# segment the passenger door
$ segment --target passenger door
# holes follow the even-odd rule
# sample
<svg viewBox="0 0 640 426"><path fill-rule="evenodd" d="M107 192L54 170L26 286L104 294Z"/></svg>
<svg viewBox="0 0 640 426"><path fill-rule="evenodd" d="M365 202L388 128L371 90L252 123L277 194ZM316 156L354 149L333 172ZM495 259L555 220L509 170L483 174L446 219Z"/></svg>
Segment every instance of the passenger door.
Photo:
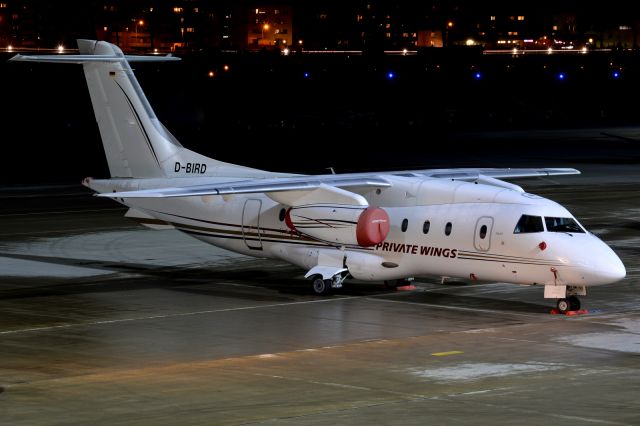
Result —
<svg viewBox="0 0 640 426"><path fill-rule="evenodd" d="M242 216L242 232L244 241L248 248L255 250L262 250L262 245L260 231L260 220L261 200L257 199L247 199L244 205Z"/></svg>

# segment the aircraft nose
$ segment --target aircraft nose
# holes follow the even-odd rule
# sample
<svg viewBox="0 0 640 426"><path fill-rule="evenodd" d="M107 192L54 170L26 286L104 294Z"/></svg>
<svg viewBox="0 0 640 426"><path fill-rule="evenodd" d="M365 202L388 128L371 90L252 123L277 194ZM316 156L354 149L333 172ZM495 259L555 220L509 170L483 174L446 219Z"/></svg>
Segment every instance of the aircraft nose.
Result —
<svg viewBox="0 0 640 426"><path fill-rule="evenodd" d="M626 269L621 260L613 250L603 242L600 241L600 246L596 257L590 266L591 281L595 284L606 284L616 282L626 277Z"/></svg>

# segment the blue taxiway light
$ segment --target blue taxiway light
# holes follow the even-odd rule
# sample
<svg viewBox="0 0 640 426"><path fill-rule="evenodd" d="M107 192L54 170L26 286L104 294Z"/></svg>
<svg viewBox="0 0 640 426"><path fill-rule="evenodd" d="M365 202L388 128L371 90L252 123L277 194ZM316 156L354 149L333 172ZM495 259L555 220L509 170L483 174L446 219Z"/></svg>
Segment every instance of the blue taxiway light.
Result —
<svg viewBox="0 0 640 426"><path fill-rule="evenodd" d="M560 73L558 76L559 79L562 80L565 78L565 74L564 73Z"/></svg>
<svg viewBox="0 0 640 426"><path fill-rule="evenodd" d="M477 72L479 73L475 73L475 78L477 79L481 79L482 76L481 73Z"/></svg>
<svg viewBox="0 0 640 426"><path fill-rule="evenodd" d="M388 72L387 74L387 78L389 79L393 79L395 75L393 72Z"/></svg>

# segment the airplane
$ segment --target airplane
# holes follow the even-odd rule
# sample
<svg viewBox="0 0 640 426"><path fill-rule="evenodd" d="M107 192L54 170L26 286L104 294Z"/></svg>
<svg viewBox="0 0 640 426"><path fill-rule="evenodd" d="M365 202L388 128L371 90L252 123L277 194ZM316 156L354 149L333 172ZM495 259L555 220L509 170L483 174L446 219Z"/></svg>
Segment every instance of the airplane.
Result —
<svg viewBox="0 0 640 426"><path fill-rule="evenodd" d="M578 170L565 168L467 168L310 175L271 172L214 160L183 147L156 116L130 66L130 61L176 61L178 57L125 55L119 47L104 41L79 39L79 55L15 55L10 61L82 64L111 177L103 179L86 178L81 182L100 196L110 198L128 207L125 216L153 229L175 229L210 244L250 256L283 260L304 269L314 294L326 296L342 286L347 278L399 285L419 276L544 286L544 298L555 299L557 310L564 313L581 309L579 296L586 295L587 287L617 282L627 276L623 263L609 246L585 229L565 207L549 199L525 192L523 188L502 179L578 174Z"/></svg>

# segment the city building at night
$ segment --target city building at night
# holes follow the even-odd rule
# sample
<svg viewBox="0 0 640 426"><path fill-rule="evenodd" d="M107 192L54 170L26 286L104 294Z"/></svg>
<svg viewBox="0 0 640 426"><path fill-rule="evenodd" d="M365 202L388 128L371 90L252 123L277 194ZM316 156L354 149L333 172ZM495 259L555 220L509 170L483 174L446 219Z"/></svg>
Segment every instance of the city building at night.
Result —
<svg viewBox="0 0 640 426"><path fill-rule="evenodd" d="M286 0L234 1L176 0L172 2L149 0L138 2L111 0L44 2L37 0L1 0L0 5L0 45L7 49L55 49L59 46L73 45L76 37L104 39L119 45L126 51L194 51L206 49L237 50L291 49L301 51L399 51L430 47L479 46L485 49L623 49L638 48L640 21L639 7L632 4L617 5L615 10L610 11L569 1L543 2L535 4L507 5L491 1L482 3L462 0L451 2L436 0L418 3L405 0L367 0L347 2L335 0L302 1Z"/></svg>

